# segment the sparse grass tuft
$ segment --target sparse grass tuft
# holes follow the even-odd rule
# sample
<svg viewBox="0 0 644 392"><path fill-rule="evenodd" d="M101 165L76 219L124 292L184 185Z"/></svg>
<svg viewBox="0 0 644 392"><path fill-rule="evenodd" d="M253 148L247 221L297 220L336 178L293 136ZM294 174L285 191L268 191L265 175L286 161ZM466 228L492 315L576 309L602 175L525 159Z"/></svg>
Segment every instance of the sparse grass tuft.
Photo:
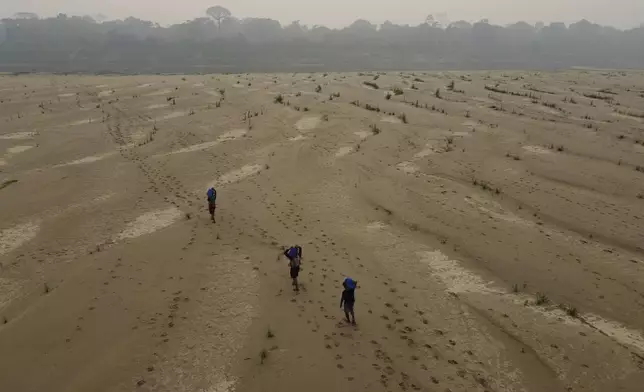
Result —
<svg viewBox="0 0 644 392"><path fill-rule="evenodd" d="M435 96L436 98L440 99L442 98L441 95L440 88L437 88L435 92Z"/></svg>
<svg viewBox="0 0 644 392"><path fill-rule="evenodd" d="M264 364L265 361L268 357L268 351L266 349L262 349L260 352L259 357L260 355L260 364Z"/></svg>
<svg viewBox="0 0 644 392"><path fill-rule="evenodd" d="M277 103L282 104L283 102L283 98L282 94L278 94L274 99L274 102Z"/></svg>
<svg viewBox="0 0 644 392"><path fill-rule="evenodd" d="M388 100L390 100L392 96L392 94L388 92L387 93L385 96L385 99Z"/></svg>
<svg viewBox="0 0 644 392"><path fill-rule="evenodd" d="M44 293L47 294L51 291L51 289L47 283L44 283L43 288Z"/></svg>
<svg viewBox="0 0 644 392"><path fill-rule="evenodd" d="M402 113L398 115L398 118L405 124L409 123L408 122L407 118L405 113Z"/></svg>
<svg viewBox="0 0 644 392"><path fill-rule="evenodd" d="M322 90L322 89L321 85L317 85L316 89L315 90L316 93L320 93Z"/></svg>
<svg viewBox="0 0 644 392"><path fill-rule="evenodd" d="M395 95L403 95L404 93L404 91L402 89L398 87L394 87L393 91Z"/></svg>
<svg viewBox="0 0 644 392"><path fill-rule="evenodd" d="M270 339L274 338L275 336L273 332L270 328L270 327L267 329L266 336L269 340Z"/></svg>
<svg viewBox="0 0 644 392"><path fill-rule="evenodd" d="M545 305L549 303L550 301L546 294L539 292L538 292L536 297L536 301L535 304L538 305Z"/></svg>

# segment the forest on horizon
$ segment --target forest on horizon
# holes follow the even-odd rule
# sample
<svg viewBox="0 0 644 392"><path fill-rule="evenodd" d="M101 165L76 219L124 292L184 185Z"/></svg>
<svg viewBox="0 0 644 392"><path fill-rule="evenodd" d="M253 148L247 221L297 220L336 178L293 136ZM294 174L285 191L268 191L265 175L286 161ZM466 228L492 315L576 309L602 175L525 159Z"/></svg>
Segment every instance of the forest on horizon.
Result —
<svg viewBox="0 0 644 392"><path fill-rule="evenodd" d="M386 22L378 26L361 18L345 28L333 29L322 26L305 26L296 21L284 26L269 18L237 18L226 8L215 6L205 11L204 16L183 23L166 26L132 17L116 20L62 14L47 19L31 13L19 13L0 22L0 72L117 73L297 72L395 70L563 69L575 66L603 68L644 68L644 27L623 30L582 20L569 26L563 23L531 24L520 22L505 26L493 25L484 19L475 23L459 21L443 25L430 14L422 24L414 26Z"/></svg>

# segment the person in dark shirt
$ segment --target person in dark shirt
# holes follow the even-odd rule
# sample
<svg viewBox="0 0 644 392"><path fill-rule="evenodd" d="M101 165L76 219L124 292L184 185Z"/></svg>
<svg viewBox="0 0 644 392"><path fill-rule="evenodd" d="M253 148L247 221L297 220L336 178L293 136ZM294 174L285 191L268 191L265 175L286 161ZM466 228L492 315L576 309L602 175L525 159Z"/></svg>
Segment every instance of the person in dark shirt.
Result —
<svg viewBox="0 0 644 392"><path fill-rule="evenodd" d="M212 223L216 223L215 217L216 203L217 193L214 187L211 187L207 192L207 196L209 212L211 216Z"/></svg>
<svg viewBox="0 0 644 392"><path fill-rule="evenodd" d="M292 284L295 291L299 291L299 284L297 279L301 268L302 249L298 244L289 248L284 251L284 256L288 258L289 262L290 271L290 275L292 279Z"/></svg>
<svg viewBox="0 0 644 392"><path fill-rule="evenodd" d="M341 300L340 307L344 309L345 315L347 322L353 324L351 325L356 325L355 312L354 314L355 294L355 290L357 286L357 282L350 278L346 278L343 283L344 291L343 289ZM351 320L350 315L352 318Z"/></svg>

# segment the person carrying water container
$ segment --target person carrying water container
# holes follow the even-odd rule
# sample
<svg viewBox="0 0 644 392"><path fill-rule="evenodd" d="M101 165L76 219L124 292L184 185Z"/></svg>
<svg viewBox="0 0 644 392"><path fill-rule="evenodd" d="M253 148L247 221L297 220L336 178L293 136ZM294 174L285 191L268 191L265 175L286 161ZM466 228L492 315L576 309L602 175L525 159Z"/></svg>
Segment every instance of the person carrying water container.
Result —
<svg viewBox="0 0 644 392"><path fill-rule="evenodd" d="M290 275L292 279L292 284L295 291L299 291L299 285L297 279L301 268L302 248L298 245L293 246L284 251L284 256L288 258L289 262L290 271Z"/></svg>
<svg viewBox="0 0 644 392"><path fill-rule="evenodd" d="M347 322L353 324L351 325L356 325L356 321L354 312L355 296L355 290L357 286L357 281L347 277L343 282L344 289L342 293L340 307L343 308ZM351 320L350 315L352 318Z"/></svg>
<svg viewBox="0 0 644 392"><path fill-rule="evenodd" d="M212 222L216 223L215 215L216 205L216 201L217 193L214 187L211 187L207 192L208 207Z"/></svg>

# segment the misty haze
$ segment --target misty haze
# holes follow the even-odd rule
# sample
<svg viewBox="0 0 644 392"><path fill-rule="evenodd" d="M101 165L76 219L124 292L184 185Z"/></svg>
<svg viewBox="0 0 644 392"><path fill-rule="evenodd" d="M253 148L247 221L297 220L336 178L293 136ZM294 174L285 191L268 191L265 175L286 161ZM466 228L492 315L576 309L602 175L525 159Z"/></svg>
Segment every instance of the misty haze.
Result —
<svg viewBox="0 0 644 392"><path fill-rule="evenodd" d="M644 39L643 1L413 0L378 4L367 0L312 2L240 0L219 5L206 2L2 0L0 27L0 391L15 392L360 392L642 392L644 373Z"/></svg>

